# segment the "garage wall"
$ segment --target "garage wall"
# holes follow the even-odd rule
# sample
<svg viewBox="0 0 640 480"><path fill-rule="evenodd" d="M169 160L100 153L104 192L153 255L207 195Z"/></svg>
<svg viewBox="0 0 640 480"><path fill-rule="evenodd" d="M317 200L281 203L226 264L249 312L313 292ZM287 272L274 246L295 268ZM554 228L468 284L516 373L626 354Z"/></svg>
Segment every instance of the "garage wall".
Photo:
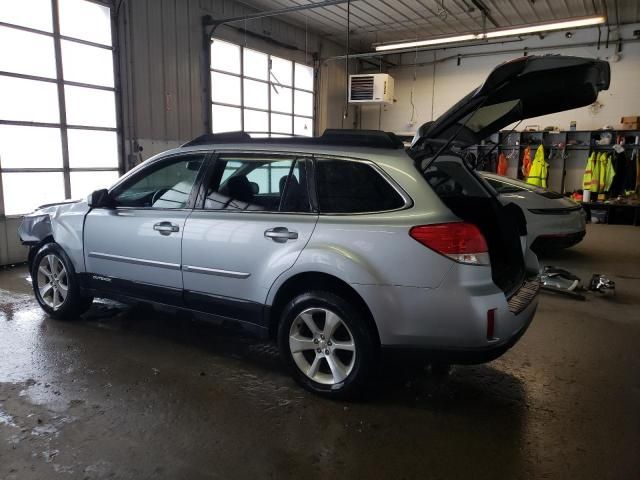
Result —
<svg viewBox="0 0 640 480"><path fill-rule="evenodd" d="M205 132L205 101L208 87L202 71L208 75L208 66L203 53L203 37L202 16L209 15L215 18L245 15L255 11L239 3L229 0L125 0L118 17L119 43L120 43L125 136L126 162L128 167L159 152L179 145ZM340 54L342 50L335 43L324 41L316 35L281 21L273 16L219 27L214 36L268 53L311 65L317 59ZM344 68L342 63L335 63L322 69L320 87L316 94L316 109L317 129L320 133L329 126L341 126L343 97L337 98L331 92L338 85L344 85ZM136 154L136 145L143 146L143 152Z"/></svg>
<svg viewBox="0 0 640 480"><path fill-rule="evenodd" d="M549 34L544 39L529 37L523 41L486 46L461 48L418 53L417 63L414 54L406 54L389 58L405 66L386 70L395 78L395 103L381 108L374 106L362 107L362 128L381 128L385 130L399 132L414 131L418 126L439 116L467 93L481 84L491 70L500 63L522 56L526 48L530 49L530 54L558 54L607 59L616 53L616 43L610 41L608 49L605 44L606 29L603 29L602 43L599 50L597 46L598 33L596 28L574 31L571 40L565 38L564 32ZM552 125L568 130L570 121L577 120L577 129L586 130L600 128L607 124L618 128L621 115L640 115L639 77L640 67L640 42L624 42L620 61L611 63L612 77L610 90L600 93L599 100L604 106L596 114L587 107L525 121L521 126L538 125L542 128ZM638 24L621 27L620 38L633 39L633 31L640 28ZM495 54L464 58L464 55L487 54L491 52L513 50L509 53ZM412 122L411 90L416 111ZM532 49L551 46L558 47L547 50L537 51ZM415 69L413 64L428 63ZM575 46L587 42L592 44L587 46ZM462 55L459 66L457 59L458 54ZM619 38L612 34L611 39Z"/></svg>

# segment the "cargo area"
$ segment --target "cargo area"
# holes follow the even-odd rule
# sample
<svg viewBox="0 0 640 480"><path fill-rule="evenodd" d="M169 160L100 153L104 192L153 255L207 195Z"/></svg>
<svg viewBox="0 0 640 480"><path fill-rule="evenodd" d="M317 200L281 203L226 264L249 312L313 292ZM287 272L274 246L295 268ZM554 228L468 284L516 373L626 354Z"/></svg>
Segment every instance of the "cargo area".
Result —
<svg viewBox="0 0 640 480"><path fill-rule="evenodd" d="M451 211L462 220L476 225L485 237L489 250L493 282L509 296L523 283L525 276L525 264L519 236L526 234L526 224L520 208L514 205L502 206L483 185L474 173L468 170L461 159L450 155L446 155L432 162L424 174L426 179L438 196Z"/></svg>

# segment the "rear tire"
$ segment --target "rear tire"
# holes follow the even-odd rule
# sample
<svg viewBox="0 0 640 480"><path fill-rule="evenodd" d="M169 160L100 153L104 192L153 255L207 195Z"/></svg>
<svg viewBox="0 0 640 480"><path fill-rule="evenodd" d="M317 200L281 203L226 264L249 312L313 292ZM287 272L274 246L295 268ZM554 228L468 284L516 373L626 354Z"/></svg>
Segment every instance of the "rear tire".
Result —
<svg viewBox="0 0 640 480"><path fill-rule="evenodd" d="M89 309L93 301L93 296L83 296L80 289L79 280L71 261L62 248L57 243L48 243L38 250L33 260L31 272L32 284L36 299L43 310L52 317L58 319L75 319Z"/></svg>
<svg viewBox="0 0 640 480"><path fill-rule="evenodd" d="M307 390L325 397L336 399L352 399L360 397L374 367L376 342L374 335L367 323L363 312L338 295L324 291L312 291L297 296L284 307L278 329L278 343L281 356L289 368L294 379Z"/></svg>

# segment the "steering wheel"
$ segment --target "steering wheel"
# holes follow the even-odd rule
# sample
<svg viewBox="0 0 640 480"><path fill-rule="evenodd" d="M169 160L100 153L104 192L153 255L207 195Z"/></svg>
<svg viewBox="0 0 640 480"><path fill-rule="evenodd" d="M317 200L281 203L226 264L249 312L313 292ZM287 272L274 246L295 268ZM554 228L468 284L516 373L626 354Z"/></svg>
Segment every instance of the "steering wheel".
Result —
<svg viewBox="0 0 640 480"><path fill-rule="evenodd" d="M165 188L164 188L156 191L153 195L151 201L151 206L153 206L156 202L156 201L160 199L160 197L166 193L169 189Z"/></svg>

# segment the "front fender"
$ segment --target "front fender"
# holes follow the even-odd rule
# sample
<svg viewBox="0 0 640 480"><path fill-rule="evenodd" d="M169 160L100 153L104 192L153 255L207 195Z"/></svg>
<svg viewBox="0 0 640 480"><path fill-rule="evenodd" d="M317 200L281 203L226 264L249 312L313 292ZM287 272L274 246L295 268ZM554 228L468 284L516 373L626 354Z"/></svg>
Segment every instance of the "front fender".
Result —
<svg viewBox="0 0 640 480"><path fill-rule="evenodd" d="M77 273L85 271L83 253L83 233L84 219L89 210L87 202L77 202L55 205L46 207L24 217L18 230L19 237L23 244L35 247L48 238L53 237L54 241L65 251L71 260Z"/></svg>

